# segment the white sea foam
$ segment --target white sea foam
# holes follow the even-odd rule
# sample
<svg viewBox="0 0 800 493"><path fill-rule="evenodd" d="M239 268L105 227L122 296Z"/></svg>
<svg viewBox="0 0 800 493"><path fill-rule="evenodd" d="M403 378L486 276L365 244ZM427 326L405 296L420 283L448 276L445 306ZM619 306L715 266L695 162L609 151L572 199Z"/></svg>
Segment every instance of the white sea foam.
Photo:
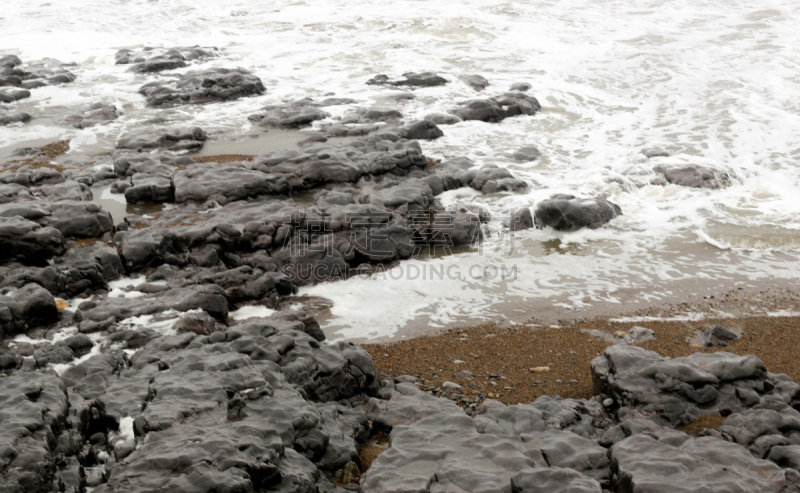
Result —
<svg viewBox="0 0 800 493"><path fill-rule="evenodd" d="M259 318L268 317L276 312L275 310L260 305L258 306L245 306L229 313L229 315L232 319L237 321L252 318Z"/></svg>
<svg viewBox="0 0 800 493"><path fill-rule="evenodd" d="M141 121L153 114L137 91L142 84L166 75L135 75L113 62L119 48L213 45L221 49L221 57L208 63L169 72L177 74L205 66L245 67L264 79L267 94L223 104L176 107L172 126L198 125L238 134L254 131L246 117L262 105L309 96L318 98L330 93L358 100L354 105L326 108L334 117L383 100L388 89L364 84L378 72L397 76L409 70L434 70L452 82L445 86L417 90L417 98L396 104L408 120L451 108L454 102L479 96L457 76L470 73L482 73L492 84L479 95L496 95L517 81L528 81L545 109L534 117L511 118L498 124L465 122L443 127L445 137L421 144L428 157L468 156L478 163L505 166L532 185L527 193L484 196L468 189L444 194L444 204L473 203L491 210L496 226L507 212L534 205L553 194L602 195L621 206L625 214L599 230L570 233L527 231L515 233L512 254L474 252L419 262L434 266L517 265L516 280L396 280L373 277L304 288L301 293L329 297L334 303L327 329L338 337L385 337L412 326L417 330L477 319L528 319L542 309L577 310L602 303L653 302L675 298L692 282L711 288L764 280L796 281L800 272L800 170L797 164L800 129L800 54L797 50L796 1L776 0L766 8L743 0L711 1L527 2L504 3L491 0L452 2L410 2L395 10L366 0L347 3L311 0L293 2L144 0L111 3L98 0L65 0L42 7L22 0L9 0L0 21L0 52L18 54L25 60L49 57L77 63L75 83L38 89L15 106L37 117L25 126L0 127L0 148L38 140L72 139L72 152L107 153L119 136L142 127ZM650 185L657 164L700 164L733 173L732 186L717 190ZM76 106L101 101L114 104L125 113L114 123L77 131L57 123ZM541 149L542 159L518 164L508 154L529 144ZM673 156L646 160L638 150L651 144L665 147ZM493 237L489 244L508 245L510 239Z"/></svg>

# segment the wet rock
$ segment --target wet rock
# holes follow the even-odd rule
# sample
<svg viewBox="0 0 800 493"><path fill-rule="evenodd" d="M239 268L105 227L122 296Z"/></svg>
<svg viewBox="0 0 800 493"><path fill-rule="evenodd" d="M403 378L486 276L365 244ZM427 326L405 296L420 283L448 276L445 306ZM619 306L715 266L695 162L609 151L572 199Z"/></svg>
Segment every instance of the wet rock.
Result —
<svg viewBox="0 0 800 493"><path fill-rule="evenodd" d="M53 227L43 227L39 224L18 216L0 217L0 260L5 261L14 259L39 264L54 256L62 254L65 250L66 244L63 234L57 229Z"/></svg>
<svg viewBox="0 0 800 493"><path fill-rule="evenodd" d="M262 109L262 113L252 115L248 117L249 120L262 126L268 127L295 128L310 125L313 121L325 119L330 116L328 113L318 108L319 105L315 103L309 98L299 100L287 103L266 106Z"/></svg>
<svg viewBox="0 0 800 493"><path fill-rule="evenodd" d="M438 125L450 125L455 124L462 121L458 116L441 113L433 113L427 115L422 119L430 121Z"/></svg>
<svg viewBox="0 0 800 493"><path fill-rule="evenodd" d="M643 148L641 151L642 154L649 159L655 157L668 157L669 153L661 147L657 146L653 146L651 147Z"/></svg>
<svg viewBox="0 0 800 493"><path fill-rule="evenodd" d="M115 106L102 103L96 103L88 107L68 116L65 120L67 123L76 128L81 129L92 127L98 125L106 124L118 118L118 112Z"/></svg>
<svg viewBox="0 0 800 493"><path fill-rule="evenodd" d="M23 88L27 90L49 85L56 85L75 81L75 75L66 69L67 65L53 59L44 59L40 61L25 64L18 58L3 57L4 65L0 67L0 86L14 86ZM31 94L26 91L27 97ZM3 98L0 94L0 102Z"/></svg>
<svg viewBox="0 0 800 493"><path fill-rule="evenodd" d="M507 226L510 231L519 231L534 228L534 223L530 208L522 208L524 209L519 209L513 212L508 221Z"/></svg>
<svg viewBox="0 0 800 493"><path fill-rule="evenodd" d="M519 92L508 92L501 96L487 99L472 100L460 103L459 107L449 111L463 120L476 120L496 123L510 117L521 115L535 115L541 108L537 99Z"/></svg>
<svg viewBox="0 0 800 493"><path fill-rule="evenodd" d="M382 74L374 77L367 82L367 84L374 85L387 85L400 86L423 87L430 87L443 85L447 83L447 80L432 72L425 72L419 73L410 72L403 74L404 79L392 81L387 76Z"/></svg>
<svg viewBox="0 0 800 493"><path fill-rule="evenodd" d="M706 167L696 165L684 166L669 166L665 165L654 168L654 171L663 175L668 183L686 187L715 189L727 187L732 183L729 174Z"/></svg>
<svg viewBox="0 0 800 493"><path fill-rule="evenodd" d="M196 150L202 147L207 138L206 134L200 127L192 127L181 129L163 129L148 131L142 131L127 135L119 139L117 146L118 149L128 149L138 151L154 149L158 148L172 151L189 150Z"/></svg>
<svg viewBox="0 0 800 493"><path fill-rule="evenodd" d="M531 89L532 88L531 84L523 82L518 82L513 84L510 88L510 91L514 91L525 92Z"/></svg>
<svg viewBox="0 0 800 493"><path fill-rule="evenodd" d="M705 329L701 335L703 342L703 346L707 347L718 346L726 346L736 341L738 337L736 334L719 326L713 326Z"/></svg>
<svg viewBox="0 0 800 493"><path fill-rule="evenodd" d="M31 95L30 91L23 89L0 89L0 103L12 103L16 101L30 97Z"/></svg>
<svg viewBox="0 0 800 493"><path fill-rule="evenodd" d="M179 202L193 201L202 202L213 200L222 203L268 194L276 194L287 193L290 189L290 185L286 178L276 173L266 173L252 168L250 164L244 164L230 163L222 165L214 163L203 163L186 170L179 171L174 178L174 201Z"/></svg>
<svg viewBox="0 0 800 493"><path fill-rule="evenodd" d="M541 157L541 153L536 147L532 146L527 146L521 148L513 153L512 156L516 161L521 162L526 162L533 161Z"/></svg>
<svg viewBox="0 0 800 493"><path fill-rule="evenodd" d="M382 108L358 108L352 113L345 115L340 122L343 124L366 124L378 122L396 122L402 119L403 115L398 110Z"/></svg>
<svg viewBox="0 0 800 493"><path fill-rule="evenodd" d="M493 165L489 165L480 169L469 182L469 186L474 189L486 194L502 192L512 192L517 193L525 190L529 187L525 181L515 178L509 170Z"/></svg>
<svg viewBox="0 0 800 493"><path fill-rule="evenodd" d="M550 227L556 230L565 231L575 231L584 227L595 229L607 223L618 216L623 214L619 206L601 197L586 199L581 199L572 195L562 194L557 194L537 204L534 216L535 225L539 228Z"/></svg>
<svg viewBox="0 0 800 493"><path fill-rule="evenodd" d="M10 125L16 123L25 123L29 122L33 118L30 114L23 112L9 112L0 110L0 126ZM0 100L4 99L3 93L0 93Z"/></svg>
<svg viewBox="0 0 800 493"><path fill-rule="evenodd" d="M260 79L245 69L212 68L202 71L188 72L175 81L159 81L146 84L140 88L139 93L146 97L149 106L158 107L166 107L184 104L201 104L234 100L242 97L253 96L264 94L265 88Z"/></svg>
<svg viewBox="0 0 800 493"><path fill-rule="evenodd" d="M131 65L129 71L137 73L151 73L185 67L192 61L203 61L217 56L217 48L202 48L198 46L192 47L177 47L165 50L148 47L137 51L126 49L118 51L115 56L116 64L120 65Z"/></svg>
<svg viewBox="0 0 800 493"><path fill-rule="evenodd" d="M460 77L463 82L471 87L477 91L481 91L490 85L488 81L485 77L475 74L467 75Z"/></svg>
<svg viewBox="0 0 800 493"><path fill-rule="evenodd" d="M624 342L628 344L638 344L656 339L655 333L653 330L638 326L634 326L627 332L623 338Z"/></svg>
<svg viewBox="0 0 800 493"><path fill-rule="evenodd" d="M141 174L135 174L131 179L131 185L126 188L124 193L127 204L165 202L171 202L175 201L175 185L170 177L161 175Z"/></svg>

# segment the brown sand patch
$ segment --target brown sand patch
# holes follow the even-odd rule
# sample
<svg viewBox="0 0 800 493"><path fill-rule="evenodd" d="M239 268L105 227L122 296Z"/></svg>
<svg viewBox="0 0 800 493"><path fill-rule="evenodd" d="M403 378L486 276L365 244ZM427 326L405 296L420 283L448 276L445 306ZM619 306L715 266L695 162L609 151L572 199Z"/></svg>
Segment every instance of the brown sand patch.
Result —
<svg viewBox="0 0 800 493"><path fill-rule="evenodd" d="M366 472L371 466L374 461L377 457L379 455L388 448L389 438L385 433L377 433L370 438L359 450L359 456L362 468L362 472Z"/></svg>
<svg viewBox="0 0 800 493"><path fill-rule="evenodd" d="M677 321L621 322L599 319L559 328L524 326L505 328L490 324L454 329L439 334L390 343L362 345L375 360L383 379L409 374L417 378L420 387L451 398L462 406L492 398L508 404L530 402L542 395L556 395L573 398L588 398L595 395L589 363L613 342L588 334L587 330L599 330L611 335L618 331L626 332L635 325L653 329L658 339L638 345L670 358L686 356L696 352L725 351L741 355L752 354L760 357L770 372L787 374L796 381L800 381L800 359L796 358L796 348L800 346L800 317L761 317L710 319L694 322ZM705 326L716 325L743 332L742 337L727 347L700 348L687 341ZM456 382L462 389L444 390L444 381ZM550 371L533 371L546 365Z"/></svg>
<svg viewBox="0 0 800 493"><path fill-rule="evenodd" d="M700 415L693 423L679 427L678 430L693 436L697 436L705 430L717 428L719 426L725 421L726 417L718 416Z"/></svg>

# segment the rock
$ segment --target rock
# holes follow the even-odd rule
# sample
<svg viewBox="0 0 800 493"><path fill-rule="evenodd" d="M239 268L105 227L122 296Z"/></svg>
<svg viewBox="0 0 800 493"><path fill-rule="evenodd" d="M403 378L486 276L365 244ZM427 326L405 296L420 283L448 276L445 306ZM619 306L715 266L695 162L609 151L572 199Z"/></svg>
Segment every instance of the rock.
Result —
<svg viewBox="0 0 800 493"><path fill-rule="evenodd" d="M65 200L78 201L91 201L93 197L92 191L87 185L70 180L61 183L52 185L43 185L37 189L32 190L33 194L38 197L46 200L55 201Z"/></svg>
<svg viewBox="0 0 800 493"><path fill-rule="evenodd" d="M190 127L192 128L174 129L169 130L164 129L149 131L140 131L121 137L117 143L117 149L128 149L138 151L161 148L172 151L191 150L198 150L202 147L207 138L206 134L200 127Z"/></svg>
<svg viewBox="0 0 800 493"><path fill-rule="evenodd" d="M589 493L601 493L601 485L596 481L581 474L575 470L556 467L538 467L524 470L511 478L511 493L548 493L552 492Z"/></svg>
<svg viewBox="0 0 800 493"><path fill-rule="evenodd" d="M23 89L0 89L0 103L12 103L18 101L22 99L29 98L31 95L30 91Z"/></svg>
<svg viewBox="0 0 800 493"><path fill-rule="evenodd" d="M525 181L515 178L511 172L504 168L501 168L495 165L489 165L480 169L469 182L470 187L485 194L503 192L512 192L517 193L527 189L528 185Z"/></svg>
<svg viewBox="0 0 800 493"><path fill-rule="evenodd" d="M67 238L96 238L114 230L110 213L95 203L83 201L60 200L52 202L36 200L38 201L30 201L0 204L0 217L9 217L18 216L37 223L45 228L52 227L60 231Z"/></svg>
<svg viewBox="0 0 800 493"><path fill-rule="evenodd" d="M149 46L139 51L124 49L117 52L115 56L116 64L131 65L128 71L138 73L151 73L185 67L192 61L203 61L218 56L216 48L202 48L198 46L192 47L177 47L165 50L158 50Z"/></svg>
<svg viewBox="0 0 800 493"><path fill-rule="evenodd" d="M534 221L537 228L551 227L556 230L565 231L575 231L584 227L595 229L607 223L614 218L622 214L620 207L601 197L597 197L590 199L581 199L572 195L562 194L557 194L539 203L534 214Z"/></svg>
<svg viewBox="0 0 800 493"><path fill-rule="evenodd" d="M521 162L526 162L533 161L541 157L541 153L536 147L532 146L527 146L521 148L513 153L512 156L516 161Z"/></svg>
<svg viewBox="0 0 800 493"><path fill-rule="evenodd" d="M0 295L0 340L20 333L24 333L33 328L54 323L59 320L58 310L53 295L47 290L36 284L28 284L19 289L5 290Z"/></svg>
<svg viewBox="0 0 800 493"><path fill-rule="evenodd" d="M534 223L533 218L529 208L522 208L524 209L519 209L513 212L507 223L507 226L510 231L519 231L534 228Z"/></svg>
<svg viewBox="0 0 800 493"><path fill-rule="evenodd" d="M434 113L426 115L423 119L429 121L430 121L438 125L450 125L455 124L463 120L454 115L450 115L441 113Z"/></svg>
<svg viewBox="0 0 800 493"><path fill-rule="evenodd" d="M526 92L532 88L532 86L528 83L522 82L518 82L513 84L510 88L510 91Z"/></svg>
<svg viewBox="0 0 800 493"><path fill-rule="evenodd" d="M174 201L179 202L193 201L202 202L213 200L222 203L227 203L233 201L261 195L287 193L290 189L290 185L284 177L276 173L266 173L252 168L250 164L229 163L222 165L211 163L205 163L178 172L173 179L174 185Z"/></svg>
<svg viewBox="0 0 800 493"><path fill-rule="evenodd" d="M12 112L0 111L0 126L4 126L16 123L25 123L29 122L33 118L30 114L23 112ZM3 100L3 93L0 93L0 100Z"/></svg>
<svg viewBox="0 0 800 493"><path fill-rule="evenodd" d="M44 227L34 222L18 216L0 217L0 261L4 261L16 259L40 265L53 256L60 255L65 251L66 243L63 235L58 229L51 227Z"/></svg>
<svg viewBox="0 0 800 493"><path fill-rule="evenodd" d="M252 115L248 117L249 120L262 126L268 127L294 128L309 125L314 121L327 118L331 115L318 108L319 105L315 103L309 98L303 99L283 104L271 105L262 108L262 113Z"/></svg>
<svg viewBox="0 0 800 493"><path fill-rule="evenodd" d="M521 115L534 115L542 108L536 98L528 96L520 92L508 92L501 96L487 99L472 100L460 103L459 107L449 111L463 120L476 120L496 123L510 117Z"/></svg>
<svg viewBox="0 0 800 493"><path fill-rule="evenodd" d="M624 335L623 339L625 343L630 344L638 344L656 339L655 333L653 330L638 326L634 326Z"/></svg>
<svg viewBox="0 0 800 493"><path fill-rule="evenodd" d="M477 91L481 91L490 85L488 81L484 76L474 74L472 75L467 75L460 77L461 80L471 87Z"/></svg>
<svg viewBox="0 0 800 493"><path fill-rule="evenodd" d="M645 435L635 435L616 444L609 451L614 472L619 478L620 492L642 491L663 492L692 492L697 491L720 492L744 492L749 491L770 492L786 491L789 487L785 472L772 463L755 458L741 446L710 437L687 439L681 446L673 446Z"/></svg>
<svg viewBox="0 0 800 493"><path fill-rule="evenodd" d="M445 85L448 81L432 72L427 72L417 73L409 72L402 75L405 79L392 81L385 75L378 75L367 81L367 84L374 85L412 86L413 87L429 87Z"/></svg>
<svg viewBox="0 0 800 493"><path fill-rule="evenodd" d="M397 122L403 118L403 116L398 110L382 108L359 108L352 113L345 115L340 122L343 124L368 124L378 122L382 122L393 123Z"/></svg>
<svg viewBox="0 0 800 493"><path fill-rule="evenodd" d="M697 353L687 357L666 360L654 352L647 351L635 346L616 345L606 348L602 355L592 361L592 371L597 389L612 398L622 408L618 412L621 418L634 411L659 423L674 426L692 423L702 414L714 415L718 413L725 415L744 411L753 405L753 396L758 403L768 393L775 409L788 408L796 390L794 386L781 386L775 378L768 375L761 360L753 356L739 356L722 352L705 354ZM755 394L738 392L739 388L752 389Z"/></svg>
<svg viewBox="0 0 800 493"><path fill-rule="evenodd" d="M208 70L188 72L180 77L177 81L159 81L146 84L140 88L139 93L146 97L148 105L154 107L168 107L183 104L200 104L229 101L244 97L264 94L265 88L260 79L245 69L212 68Z"/></svg>
<svg viewBox="0 0 800 493"><path fill-rule="evenodd" d="M668 183L686 187L716 189L727 187L732 183L729 174L706 167L694 165L686 166L672 166L664 165L654 168L655 172L663 174Z"/></svg>
<svg viewBox="0 0 800 493"><path fill-rule="evenodd" d="M65 69L67 65L53 59L44 59L40 61L28 63L23 65L21 60L17 57L12 58L2 57L6 64L0 68L0 86L12 86L24 88L25 97L30 97L28 90L48 85L56 85L75 81L75 75ZM0 92L0 101L9 102L2 99L2 92Z"/></svg>
<svg viewBox="0 0 800 493"><path fill-rule="evenodd" d="M170 177L161 175L139 174L135 174L131 179L131 185L126 188L124 193L126 202L128 204L164 202L171 202L175 201L175 185Z"/></svg>
<svg viewBox="0 0 800 493"><path fill-rule="evenodd" d="M445 381L442 385L443 389L454 390L458 390L462 389L462 386L456 383L448 381Z"/></svg>
<svg viewBox="0 0 800 493"><path fill-rule="evenodd" d="M662 148L658 146L654 146L650 147L644 148L641 151L642 154L649 159L655 157L668 157L669 153Z"/></svg>
<svg viewBox="0 0 800 493"><path fill-rule="evenodd" d="M726 346L738 339L738 336L734 333L719 326L713 326L705 329L701 335L703 342L703 346L707 347L718 346Z"/></svg>
<svg viewBox="0 0 800 493"><path fill-rule="evenodd" d="M102 103L96 103L88 107L68 116L65 120L67 123L76 128L81 129L92 127L96 125L106 124L118 118L118 112L115 106Z"/></svg>

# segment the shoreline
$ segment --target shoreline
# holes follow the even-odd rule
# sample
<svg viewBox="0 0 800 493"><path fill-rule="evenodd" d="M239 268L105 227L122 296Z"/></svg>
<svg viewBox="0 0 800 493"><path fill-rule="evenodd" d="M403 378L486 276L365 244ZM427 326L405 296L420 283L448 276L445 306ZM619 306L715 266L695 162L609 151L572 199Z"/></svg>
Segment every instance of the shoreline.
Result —
<svg viewBox="0 0 800 493"><path fill-rule="evenodd" d="M405 375L414 377L421 388L450 399L466 409L475 408L488 398L508 404L528 403L543 395L590 399L595 394L590 367L591 360L600 355L606 347L620 343L619 336L636 326L654 330L656 340L633 344L670 358L682 357L698 352L728 352L740 355L752 354L760 358L771 373L786 373L795 381L800 380L800 363L793 355L793 347L800 347L800 298L795 291L781 290L752 293L733 290L727 296L715 297L699 302L657 306L635 311L624 316L598 317L587 320L566 320L559 326L534 322L512 325L485 323L448 329L403 340L359 344L371 354L383 379L392 379ZM696 336L704 327L720 326L741 336L728 346L699 347ZM710 316L721 305L729 309L723 315ZM697 317L684 316L692 311Z"/></svg>

